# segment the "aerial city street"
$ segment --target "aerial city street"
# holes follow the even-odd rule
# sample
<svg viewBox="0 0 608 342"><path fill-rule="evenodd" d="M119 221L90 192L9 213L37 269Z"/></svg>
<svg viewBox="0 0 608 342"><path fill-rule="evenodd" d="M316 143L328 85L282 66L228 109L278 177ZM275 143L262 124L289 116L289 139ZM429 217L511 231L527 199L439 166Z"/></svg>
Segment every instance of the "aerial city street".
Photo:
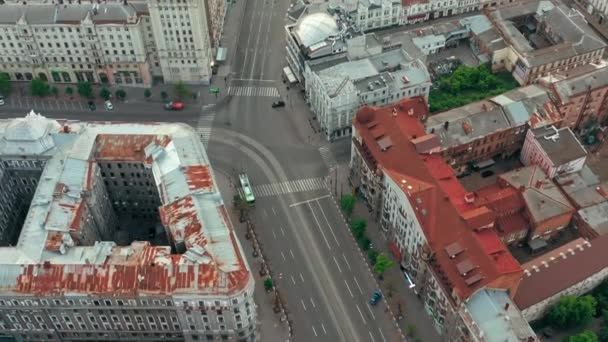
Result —
<svg viewBox="0 0 608 342"><path fill-rule="evenodd" d="M8 341L356 341L365 342L420 341L608 341L608 89L606 0L408 0L33 0L0 2L0 339Z"/></svg>

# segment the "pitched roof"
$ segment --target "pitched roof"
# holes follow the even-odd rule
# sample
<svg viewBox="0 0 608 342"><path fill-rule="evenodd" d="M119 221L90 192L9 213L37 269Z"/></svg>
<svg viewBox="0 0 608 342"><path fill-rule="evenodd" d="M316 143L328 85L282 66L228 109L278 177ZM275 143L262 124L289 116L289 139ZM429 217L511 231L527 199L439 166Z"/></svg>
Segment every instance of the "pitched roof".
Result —
<svg viewBox="0 0 608 342"><path fill-rule="evenodd" d="M356 148L364 149L371 163L388 172L389 176L402 175L408 177L409 181L428 185L425 190L412 194L406 194L412 204L416 209L418 218L434 255L434 270L439 276L448 292L452 289L462 299L469 297L475 290L491 283L499 284L514 291L517 286L517 281L496 281L504 275L517 275L522 270L492 230L473 231L460 216L473 207L467 206L464 200L465 191L447 164L437 154L420 156L411 140L424 134L422 124L416 119L422 115L407 115L410 108L416 114L428 112L423 98L405 99L395 105L378 108L363 108L355 117L353 124L362 141L354 140ZM466 250L453 258L446 252L446 248L456 242ZM384 150L379 146L377 132L382 132L381 137L390 137L392 145ZM463 272L463 265L470 266Z"/></svg>
<svg viewBox="0 0 608 342"><path fill-rule="evenodd" d="M575 240L566 247L564 251L557 254L550 252L539 257L523 265L526 269L514 299L519 308L523 310L575 285L608 266L608 235L603 235L587 243L581 240Z"/></svg>

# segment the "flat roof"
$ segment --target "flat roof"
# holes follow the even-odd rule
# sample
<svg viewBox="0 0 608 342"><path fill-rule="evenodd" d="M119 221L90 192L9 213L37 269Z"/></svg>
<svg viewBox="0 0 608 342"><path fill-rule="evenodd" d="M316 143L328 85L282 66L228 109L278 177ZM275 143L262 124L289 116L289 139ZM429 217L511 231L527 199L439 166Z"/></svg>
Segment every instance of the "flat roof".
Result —
<svg viewBox="0 0 608 342"><path fill-rule="evenodd" d="M556 166L562 165L569 162L585 157L588 153L579 141L569 127L564 127L557 129L553 126L546 126L531 130L536 140L552 162Z"/></svg>

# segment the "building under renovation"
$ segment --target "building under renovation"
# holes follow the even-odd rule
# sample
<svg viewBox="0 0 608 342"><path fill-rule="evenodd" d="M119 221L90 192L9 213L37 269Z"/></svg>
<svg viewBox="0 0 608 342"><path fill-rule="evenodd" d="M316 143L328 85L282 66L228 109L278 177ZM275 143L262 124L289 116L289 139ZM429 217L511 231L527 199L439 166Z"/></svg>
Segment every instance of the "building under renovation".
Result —
<svg viewBox="0 0 608 342"><path fill-rule="evenodd" d="M253 299L254 281L234 231L204 150L193 129L183 124L152 124L96 123L51 120L32 112L24 118L0 121L0 336L30 341L162 340L167 341L219 340L255 341L256 309Z"/></svg>

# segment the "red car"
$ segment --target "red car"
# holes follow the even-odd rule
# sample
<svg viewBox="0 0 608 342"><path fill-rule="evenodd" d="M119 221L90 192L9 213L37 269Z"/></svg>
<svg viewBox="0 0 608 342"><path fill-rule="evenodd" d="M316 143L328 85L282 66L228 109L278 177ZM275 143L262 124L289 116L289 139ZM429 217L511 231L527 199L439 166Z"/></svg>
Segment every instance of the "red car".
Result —
<svg viewBox="0 0 608 342"><path fill-rule="evenodd" d="M170 110L181 110L184 108L184 104L180 102L170 102L165 104L165 109Z"/></svg>

